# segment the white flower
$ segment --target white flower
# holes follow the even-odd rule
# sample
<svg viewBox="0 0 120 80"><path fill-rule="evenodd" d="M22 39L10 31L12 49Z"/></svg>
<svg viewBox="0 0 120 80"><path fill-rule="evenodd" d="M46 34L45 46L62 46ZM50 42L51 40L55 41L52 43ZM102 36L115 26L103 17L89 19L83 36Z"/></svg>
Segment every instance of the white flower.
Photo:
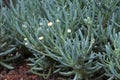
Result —
<svg viewBox="0 0 120 80"><path fill-rule="evenodd" d="M61 20L57 19L56 22L59 23L60 21Z"/></svg>
<svg viewBox="0 0 120 80"><path fill-rule="evenodd" d="M67 32L70 33L71 33L71 29L68 29Z"/></svg>
<svg viewBox="0 0 120 80"><path fill-rule="evenodd" d="M25 44L26 45L28 45L27 41Z"/></svg>
<svg viewBox="0 0 120 80"><path fill-rule="evenodd" d="M25 41L27 41L27 38L24 38Z"/></svg>
<svg viewBox="0 0 120 80"><path fill-rule="evenodd" d="M13 54L10 54L10 56L13 56Z"/></svg>
<svg viewBox="0 0 120 80"><path fill-rule="evenodd" d="M43 40L45 38L42 36L38 38L40 39L38 40Z"/></svg>
<svg viewBox="0 0 120 80"><path fill-rule="evenodd" d="M53 47L56 49L57 49L57 47Z"/></svg>
<svg viewBox="0 0 120 80"><path fill-rule="evenodd" d="M87 22L87 19L84 19L84 22Z"/></svg>
<svg viewBox="0 0 120 80"><path fill-rule="evenodd" d="M43 27L39 27L38 30L41 30L42 28Z"/></svg>
<svg viewBox="0 0 120 80"><path fill-rule="evenodd" d="M48 22L48 26L52 26L54 24L52 22Z"/></svg>
<svg viewBox="0 0 120 80"><path fill-rule="evenodd" d="M39 26L40 25L42 25L44 24L40 22Z"/></svg>
<svg viewBox="0 0 120 80"><path fill-rule="evenodd" d="M23 24L22 26L23 28L27 28L27 25Z"/></svg>
<svg viewBox="0 0 120 80"><path fill-rule="evenodd" d="M86 17L88 18L84 19L84 22L88 24L92 24L92 21L90 17Z"/></svg>

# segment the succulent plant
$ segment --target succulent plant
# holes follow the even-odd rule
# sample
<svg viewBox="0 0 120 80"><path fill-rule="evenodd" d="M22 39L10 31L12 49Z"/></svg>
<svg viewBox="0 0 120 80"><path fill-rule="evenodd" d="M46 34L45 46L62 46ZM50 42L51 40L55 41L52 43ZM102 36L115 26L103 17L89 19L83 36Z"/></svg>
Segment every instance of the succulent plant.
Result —
<svg viewBox="0 0 120 80"><path fill-rule="evenodd" d="M0 65L1 65L10 69L13 69L13 67L5 63L12 60L18 57L19 56L21 55L15 55L13 56L12 52L16 50L16 46L14 42L13 35L12 37L13 33L10 33L7 28L9 26L6 25L6 21L4 17L3 16L4 11L4 7L1 8L0 21Z"/></svg>
<svg viewBox="0 0 120 80"><path fill-rule="evenodd" d="M33 63L29 64L32 68L31 69L32 72L45 78L48 78L51 74L58 73L65 76L75 76L71 78L74 80L81 79L88 80L99 79L97 80L103 79L104 76L106 76L111 80L114 78L117 79L115 80L119 79L119 59L117 59L118 55L117 55L113 53L116 47L118 48L117 51L119 51L119 47L114 45L119 45L119 37L118 35L120 27L119 23L120 21L118 16L120 11L119 5L120 1L118 0L83 0L65 0L67 1L59 0L36 0L32 1L26 0L21 0L15 5L17 5L15 8L11 2L11 8L7 10L6 8L4 15L4 16L8 26L11 31L15 31L15 39L23 45L24 45L33 53L33 57L29 58L29 60ZM95 76L99 71L102 71L98 76L97 78L94 78ZM117 43L114 42L117 41Z"/></svg>

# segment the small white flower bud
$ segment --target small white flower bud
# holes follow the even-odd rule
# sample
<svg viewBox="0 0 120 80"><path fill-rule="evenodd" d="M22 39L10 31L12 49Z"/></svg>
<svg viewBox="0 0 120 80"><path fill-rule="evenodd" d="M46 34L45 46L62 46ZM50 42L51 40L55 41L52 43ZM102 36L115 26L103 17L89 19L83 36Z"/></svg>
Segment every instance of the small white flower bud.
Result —
<svg viewBox="0 0 120 80"><path fill-rule="evenodd" d="M88 18L84 19L84 22L88 24L92 24L92 21L90 17L86 17Z"/></svg>
<svg viewBox="0 0 120 80"><path fill-rule="evenodd" d="M71 33L71 29L68 29L67 32L70 33Z"/></svg>
<svg viewBox="0 0 120 80"><path fill-rule="evenodd" d="M50 22L49 21L48 26L52 26L53 24L54 23Z"/></svg>
<svg viewBox="0 0 120 80"><path fill-rule="evenodd" d="M22 26L23 28L27 28L27 25L23 24Z"/></svg>
<svg viewBox="0 0 120 80"><path fill-rule="evenodd" d="M38 38L40 39L38 40L43 40L45 38L42 36Z"/></svg>
<svg viewBox="0 0 120 80"><path fill-rule="evenodd" d="M61 20L57 19L56 22L59 23L60 21Z"/></svg>
<svg viewBox="0 0 120 80"><path fill-rule="evenodd" d="M43 23L41 21L39 25L41 25L42 27Z"/></svg>
<svg viewBox="0 0 120 80"><path fill-rule="evenodd" d="M25 44L26 45L28 45L27 41Z"/></svg>
<svg viewBox="0 0 120 80"><path fill-rule="evenodd" d="M27 38L24 38L25 41L27 41Z"/></svg>

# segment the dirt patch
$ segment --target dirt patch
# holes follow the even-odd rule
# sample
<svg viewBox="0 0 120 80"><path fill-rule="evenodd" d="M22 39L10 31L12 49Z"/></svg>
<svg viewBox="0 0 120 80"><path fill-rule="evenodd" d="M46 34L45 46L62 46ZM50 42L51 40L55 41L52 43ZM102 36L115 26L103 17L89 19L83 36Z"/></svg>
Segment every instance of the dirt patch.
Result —
<svg viewBox="0 0 120 80"><path fill-rule="evenodd" d="M55 74L51 75L48 79L44 79L41 77L31 73L29 70L30 70L30 67L26 64L30 63L22 59L21 60L23 61L19 61L19 60L16 62L17 61L13 62L12 63L14 67L14 69L12 70L7 69L3 67L0 67L0 80L69 80L71 79L67 79L64 77L59 76L61 75Z"/></svg>
<svg viewBox="0 0 120 80"><path fill-rule="evenodd" d="M15 66L15 69L13 70L8 70L4 68L5 69L1 70L0 75L0 80L45 80L43 78L33 74L29 71L29 66L25 65L27 64L21 64L23 65Z"/></svg>

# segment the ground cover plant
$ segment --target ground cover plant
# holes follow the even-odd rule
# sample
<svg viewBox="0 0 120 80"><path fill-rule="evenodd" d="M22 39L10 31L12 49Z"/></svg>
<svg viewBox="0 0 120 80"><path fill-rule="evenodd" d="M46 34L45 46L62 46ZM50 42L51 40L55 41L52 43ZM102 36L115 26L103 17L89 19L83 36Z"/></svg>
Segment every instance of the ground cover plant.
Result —
<svg viewBox="0 0 120 80"><path fill-rule="evenodd" d="M6 22L5 26L1 29L5 28L5 29L10 32L10 36L21 46L25 46L31 53L30 52L31 57L27 59L31 62L28 64L31 68L30 71L35 74L41 76L45 79L46 79L52 75L57 74L64 76L66 76L70 79L77 80L119 80L120 78L120 62L119 58L120 50L120 31L119 33L120 27L120 1L118 0L30 0L18 0L15 6L10 0L9 8L5 7L4 8L2 14L0 14L4 17L0 19ZM14 34L11 33L14 32Z"/></svg>
<svg viewBox="0 0 120 80"><path fill-rule="evenodd" d="M0 66L2 66L6 67L10 69L14 69L13 68L12 66L6 64L6 62L8 62L20 56L21 55L15 55L13 56L12 52L16 50L17 49L16 46L18 46L14 43L14 39L12 37L12 32L11 34L8 30L7 32L7 28L6 30L7 26L5 23L5 18L4 20L3 16L4 15L0 14ZM4 12L3 11L1 8L1 13Z"/></svg>

